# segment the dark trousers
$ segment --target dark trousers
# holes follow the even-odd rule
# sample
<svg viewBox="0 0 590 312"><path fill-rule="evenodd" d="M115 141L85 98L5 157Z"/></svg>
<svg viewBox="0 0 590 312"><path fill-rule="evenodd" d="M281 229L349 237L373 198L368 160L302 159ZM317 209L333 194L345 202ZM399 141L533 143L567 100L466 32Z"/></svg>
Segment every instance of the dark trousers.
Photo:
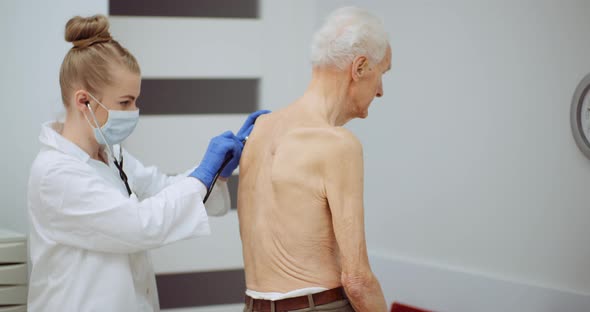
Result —
<svg viewBox="0 0 590 312"><path fill-rule="evenodd" d="M274 310L274 305L271 305L271 312L311 312L315 311L328 312L354 312L354 310L350 304L348 300L342 300L329 303L328 304L318 305L317 306L313 304L313 299L310 302L310 307L302 309L285 311L278 311ZM252 309L252 303L246 303L243 312L260 312Z"/></svg>

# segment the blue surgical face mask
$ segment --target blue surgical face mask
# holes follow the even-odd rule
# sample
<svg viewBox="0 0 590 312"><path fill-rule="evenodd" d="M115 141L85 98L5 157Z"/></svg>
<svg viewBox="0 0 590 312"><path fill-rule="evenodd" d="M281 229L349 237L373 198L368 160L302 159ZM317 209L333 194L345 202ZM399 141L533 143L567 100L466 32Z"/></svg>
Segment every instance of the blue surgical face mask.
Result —
<svg viewBox="0 0 590 312"><path fill-rule="evenodd" d="M87 105L95 123L93 126L88 118L84 115L93 129L96 140L100 144L109 146L110 145L119 144L127 138L134 130L139 119L139 109L132 111L128 111L110 110L96 99L92 94L88 93L92 99L93 99L108 112L108 118L104 125L100 127L95 115L90 105Z"/></svg>

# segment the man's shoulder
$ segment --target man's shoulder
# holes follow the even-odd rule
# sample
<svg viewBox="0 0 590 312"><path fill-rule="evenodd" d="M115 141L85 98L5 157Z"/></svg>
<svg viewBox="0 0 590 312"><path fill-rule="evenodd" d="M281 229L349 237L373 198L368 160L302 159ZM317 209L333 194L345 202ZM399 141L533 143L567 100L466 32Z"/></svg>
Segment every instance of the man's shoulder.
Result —
<svg viewBox="0 0 590 312"><path fill-rule="evenodd" d="M341 127L322 127L320 128L300 128L289 133L285 139L293 146L305 147L305 149L317 152L320 150L322 155L340 154L346 152L362 151L362 145L358 138L349 130Z"/></svg>

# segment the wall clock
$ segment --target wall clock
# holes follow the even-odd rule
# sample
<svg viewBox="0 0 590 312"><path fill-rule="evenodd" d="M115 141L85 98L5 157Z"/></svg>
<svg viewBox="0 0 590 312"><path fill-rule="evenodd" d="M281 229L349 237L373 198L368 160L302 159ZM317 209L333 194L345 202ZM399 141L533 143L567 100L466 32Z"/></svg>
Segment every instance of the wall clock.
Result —
<svg viewBox="0 0 590 312"><path fill-rule="evenodd" d="M580 82L575 91L571 106L571 113L570 111L572 133L577 144L582 153L588 158L590 159L590 74L588 74Z"/></svg>

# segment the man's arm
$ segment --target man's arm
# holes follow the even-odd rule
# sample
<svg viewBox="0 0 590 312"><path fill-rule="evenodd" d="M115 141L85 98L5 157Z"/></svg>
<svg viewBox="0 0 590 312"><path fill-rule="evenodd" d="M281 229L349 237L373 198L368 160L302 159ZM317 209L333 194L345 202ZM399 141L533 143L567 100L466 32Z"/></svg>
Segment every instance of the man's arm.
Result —
<svg viewBox="0 0 590 312"><path fill-rule="evenodd" d="M363 155L361 143L346 129L338 129L333 131L336 138L330 142L328 152L330 156L325 162L325 190L332 216L333 227L340 252L342 270L341 281L353 307L359 312L369 311L374 312L387 310L385 299L379 283L370 268L365 239L363 197Z"/></svg>

